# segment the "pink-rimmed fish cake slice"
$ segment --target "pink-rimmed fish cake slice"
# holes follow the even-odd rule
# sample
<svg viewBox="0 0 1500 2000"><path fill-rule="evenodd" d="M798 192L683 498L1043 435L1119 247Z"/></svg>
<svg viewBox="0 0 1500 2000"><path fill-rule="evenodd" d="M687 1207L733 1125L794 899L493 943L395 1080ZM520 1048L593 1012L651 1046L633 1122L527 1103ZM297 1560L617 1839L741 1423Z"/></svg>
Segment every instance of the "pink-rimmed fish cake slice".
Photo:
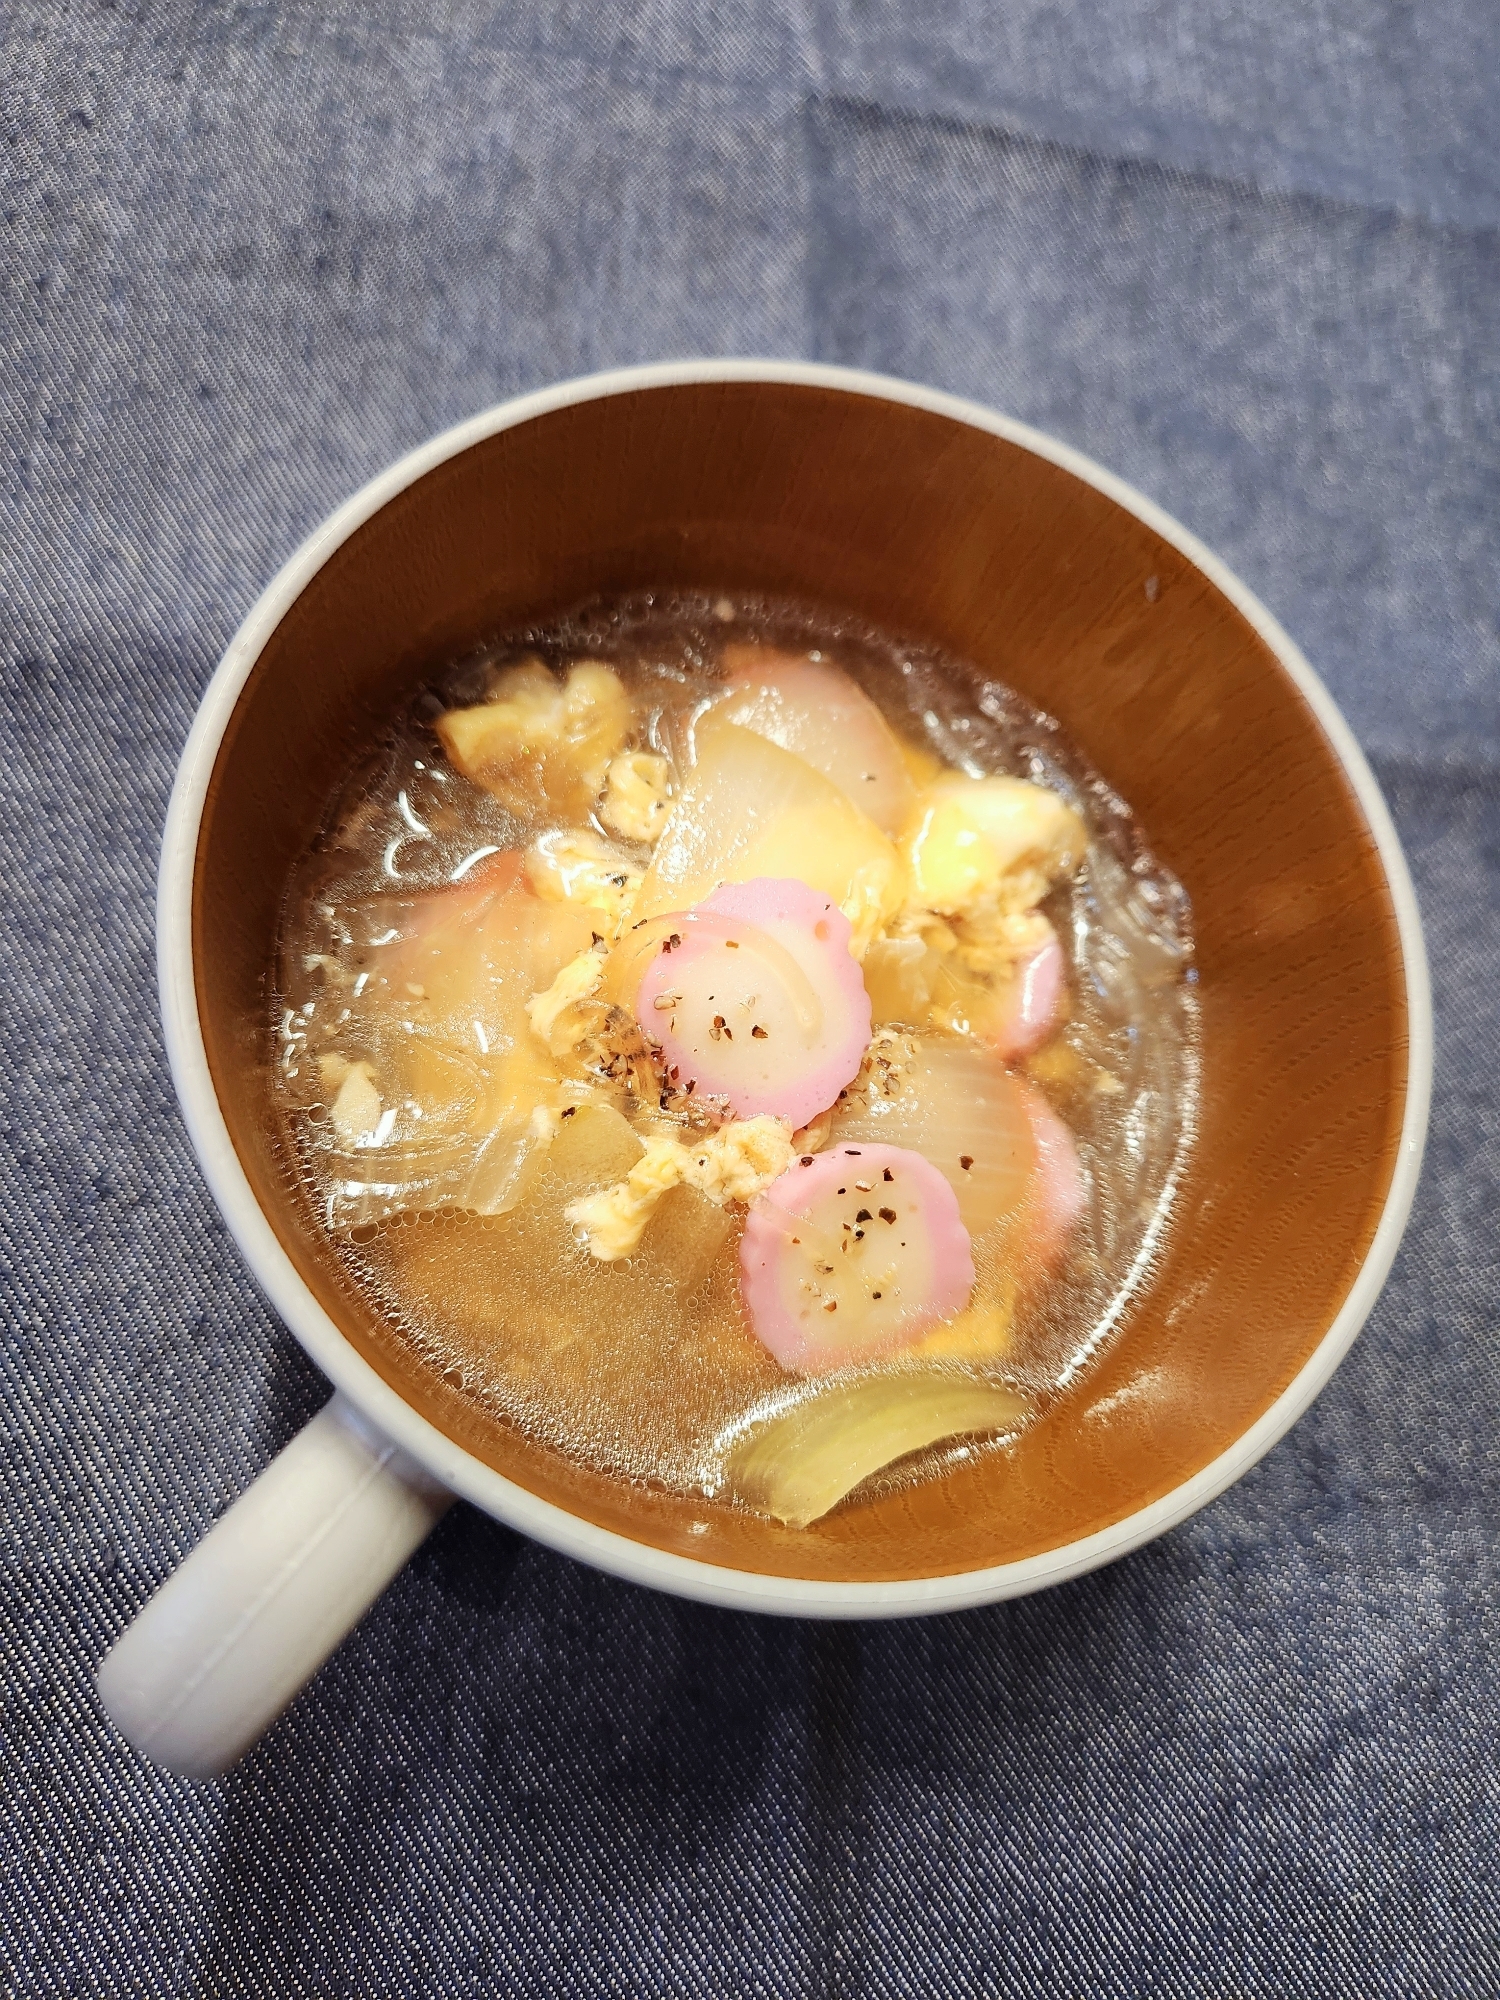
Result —
<svg viewBox="0 0 1500 2000"><path fill-rule="evenodd" d="M1035 1148L1035 1162L1028 1212L1028 1229L1033 1250L1045 1268L1059 1263L1083 1210L1088 1191L1073 1134L1034 1084L1019 1085Z"/></svg>
<svg viewBox="0 0 1500 2000"><path fill-rule="evenodd" d="M1006 993L989 1024L986 1038L999 1055L1012 1061L1030 1055L1050 1037L1058 1025L1066 986L1066 964L1062 947L1053 934L1017 965Z"/></svg>
<svg viewBox="0 0 1500 2000"><path fill-rule="evenodd" d="M811 1376L896 1353L966 1305L976 1281L971 1246L952 1187L942 1173L919 1154L903 1148L876 1144L838 1147L803 1158L765 1191L747 1217L740 1253L742 1297L756 1337L787 1370Z"/></svg>
<svg viewBox="0 0 1500 2000"><path fill-rule="evenodd" d="M850 953L851 924L829 899L798 880L759 878L717 889L683 918L641 977L636 1005L639 1019L660 1050L660 1064L677 1087L727 1101L736 1117L777 1116L799 1128L834 1103L858 1070L871 1034L871 1007L859 967Z"/></svg>

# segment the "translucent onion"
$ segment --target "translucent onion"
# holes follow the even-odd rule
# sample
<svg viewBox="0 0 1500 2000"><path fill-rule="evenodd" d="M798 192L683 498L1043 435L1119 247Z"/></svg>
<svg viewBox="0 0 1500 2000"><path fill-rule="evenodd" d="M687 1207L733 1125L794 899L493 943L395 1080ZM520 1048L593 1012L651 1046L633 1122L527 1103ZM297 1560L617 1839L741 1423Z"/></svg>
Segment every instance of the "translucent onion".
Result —
<svg viewBox="0 0 1500 2000"><path fill-rule="evenodd" d="M726 1482L733 1494L752 1508L799 1529L820 1518L869 1477L895 1461L949 1437L1014 1430L1029 1412L1029 1403L1011 1390L959 1372L908 1369L834 1382L774 1416L728 1446L723 1461Z"/></svg>

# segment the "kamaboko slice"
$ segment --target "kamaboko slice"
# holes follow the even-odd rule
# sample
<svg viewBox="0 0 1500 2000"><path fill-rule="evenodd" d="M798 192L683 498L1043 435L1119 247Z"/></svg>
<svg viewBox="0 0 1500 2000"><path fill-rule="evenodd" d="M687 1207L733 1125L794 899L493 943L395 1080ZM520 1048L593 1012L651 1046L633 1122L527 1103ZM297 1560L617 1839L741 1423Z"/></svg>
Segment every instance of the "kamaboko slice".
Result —
<svg viewBox="0 0 1500 2000"><path fill-rule="evenodd" d="M829 1383L729 1444L723 1461L726 1485L744 1504L799 1529L820 1518L865 1480L893 1462L947 1438L1013 1431L1029 1413L1029 1404L1011 1390L959 1372L909 1368Z"/></svg>
<svg viewBox="0 0 1500 2000"><path fill-rule="evenodd" d="M1060 944L1048 925L1045 941L992 980L966 970L932 951L903 965L897 956L912 940L881 941L872 947L866 961L866 982L871 985L876 1021L929 1019L936 1026L983 1043L1004 1059L1017 1060L1032 1055L1059 1027L1067 988L1065 957ZM924 1010L902 1000L921 998L924 986L930 1005Z"/></svg>
<svg viewBox="0 0 1500 2000"><path fill-rule="evenodd" d="M1084 1175L1072 1133L1036 1086L1026 1082L1019 1086L1032 1132L1036 1161L1025 1224L1034 1252L1044 1264L1054 1264L1060 1257L1084 1207L1086 1191Z"/></svg>
<svg viewBox="0 0 1500 2000"><path fill-rule="evenodd" d="M1033 1053L1056 1029L1066 985L1065 961L1060 943L1053 933L1014 968L1014 972L1001 990L987 1026L990 1043L1002 1057L1015 1059Z"/></svg>
<svg viewBox="0 0 1500 2000"><path fill-rule="evenodd" d="M886 833L902 833L913 812L917 797L899 741L873 702L846 671L826 660L785 652L773 647L739 643L724 648L723 664L731 690L719 712L730 722L750 730L798 756L836 784Z"/></svg>
<svg viewBox="0 0 1500 2000"><path fill-rule="evenodd" d="M727 1101L737 1118L773 1115L800 1127L829 1107L857 1073L870 1036L870 1004L858 966L850 954L851 925L829 898L796 879L759 879L722 887L673 923L642 975L636 997L637 1016L659 1049L662 1068L676 1087Z"/></svg>
<svg viewBox="0 0 1500 2000"><path fill-rule="evenodd" d="M755 1335L786 1370L817 1375L895 1353L965 1305L976 1281L969 1236L952 1189L941 1173L918 1153L889 1145L843 1145L803 1158L767 1188L748 1215L740 1252L742 1297Z"/></svg>

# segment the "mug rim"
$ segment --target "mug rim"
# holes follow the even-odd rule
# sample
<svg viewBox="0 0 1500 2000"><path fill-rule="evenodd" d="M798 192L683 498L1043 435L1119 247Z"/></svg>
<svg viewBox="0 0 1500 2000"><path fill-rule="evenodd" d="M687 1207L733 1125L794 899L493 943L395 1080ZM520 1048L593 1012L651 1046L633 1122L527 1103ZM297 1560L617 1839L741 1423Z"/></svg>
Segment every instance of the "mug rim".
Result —
<svg viewBox="0 0 1500 2000"><path fill-rule="evenodd" d="M1429 1116L1433 1060L1430 982L1419 912L1404 854L1377 782L1345 719L1299 648L1248 588L1197 538L1143 494L1072 447L971 400L855 368L773 359L702 359L641 365L595 373L507 400L430 438L368 481L307 536L249 608L207 685L182 752L164 825L157 900L157 968L166 1050L184 1121L211 1193L255 1280L311 1359L371 1421L453 1492L543 1544L629 1581L728 1608L795 1616L880 1618L953 1611L1050 1587L1121 1557L1190 1517L1247 1472L1296 1421L1331 1378L1374 1306L1403 1235L1418 1181ZM1069 472L1125 508L1194 564L1249 622L1307 701L1351 784L1374 842L1394 908L1405 982L1408 1039L1405 1107L1391 1179L1372 1241L1338 1312L1301 1369L1266 1411L1215 1459L1155 1501L1094 1533L1017 1561L947 1575L880 1582L826 1581L737 1570L650 1546L582 1519L484 1464L423 1417L358 1353L300 1276L255 1196L231 1140L211 1077L199 1016L193 954L192 901L200 826L218 750L241 692L268 640L312 578L354 531L414 481L479 441L561 408L644 389L716 382L758 382L828 388L934 413L1002 438Z"/></svg>

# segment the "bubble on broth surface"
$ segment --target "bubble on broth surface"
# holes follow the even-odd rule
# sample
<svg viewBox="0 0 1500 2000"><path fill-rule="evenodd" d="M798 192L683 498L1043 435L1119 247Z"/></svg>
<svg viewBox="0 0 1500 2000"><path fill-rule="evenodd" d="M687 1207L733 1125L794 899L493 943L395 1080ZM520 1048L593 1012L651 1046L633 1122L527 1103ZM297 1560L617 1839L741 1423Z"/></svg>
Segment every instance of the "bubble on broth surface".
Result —
<svg viewBox="0 0 1500 2000"><path fill-rule="evenodd" d="M1049 719L999 682L976 680L940 650L893 639L862 620L741 593L644 593L587 607L473 652L423 688L328 803L323 836L287 890L277 971L277 1100L296 1177L335 1242L347 1277L430 1368L500 1422L608 1474L677 1492L713 1493L720 1479L716 1439L813 1388L786 1377L749 1330L736 1284L740 1218L682 1187L666 1199L632 1255L610 1264L591 1257L562 1211L629 1170L626 1149L537 1140L510 1099L482 1098L500 1055L515 1045L514 1105L547 1073L542 1047L498 1000L475 1010L470 1049L434 1029L421 979L391 980L418 917L434 897L476 896L555 816L482 791L446 762L431 725L447 708L484 699L500 670L533 657L559 672L578 660L602 661L622 678L634 708L633 745L665 760L675 788L693 766L697 720L722 689L723 649L751 640L832 661L856 674L919 767L1029 778L1056 792L1081 815L1089 836L1084 864L1042 904L1068 959L1070 1014L1025 1068L1072 1131L1083 1168L1084 1208L1059 1269L1019 1298L1004 1358L982 1365L1042 1403L1070 1384L1115 1329L1153 1265L1193 1129L1197 1084L1190 906L1129 810ZM996 1447L971 1440L942 1443L883 1472L864 1491L889 1490ZM452 1082L441 1111L388 1083L410 1069L414 1050ZM588 830L640 871L651 856L595 811ZM548 1116L567 1111L561 1086Z"/></svg>

